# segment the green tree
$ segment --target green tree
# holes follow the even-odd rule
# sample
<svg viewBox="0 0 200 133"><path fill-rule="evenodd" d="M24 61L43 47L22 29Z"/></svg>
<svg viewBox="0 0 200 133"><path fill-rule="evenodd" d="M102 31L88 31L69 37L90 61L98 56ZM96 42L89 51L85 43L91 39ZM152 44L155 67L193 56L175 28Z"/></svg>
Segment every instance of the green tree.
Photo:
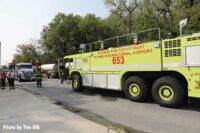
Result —
<svg viewBox="0 0 200 133"><path fill-rule="evenodd" d="M41 34L41 38L42 46L44 47L45 51L45 53L51 55L55 61L56 58L58 58L65 56L63 55L77 53L78 49L78 45L82 40L82 35L80 32L78 25L79 21L81 21L82 18L79 16L75 16L72 14L66 15L62 13L58 13L53 20L48 26L44 27L42 32Z"/></svg>
<svg viewBox="0 0 200 133"><path fill-rule="evenodd" d="M100 48L101 41L99 40L103 40L115 36L114 29L108 25L108 23L104 22L106 21L102 19L98 17L97 17L93 14L88 14L80 21L79 25L81 32L84 36L85 40L83 40L83 43L87 43L99 41L99 44L98 42L94 44L93 43L93 48L97 50L98 49ZM105 47L109 47L107 43Z"/></svg>
<svg viewBox="0 0 200 133"><path fill-rule="evenodd" d="M97 17L93 14L89 14L85 16L79 24L80 29L84 36L86 40L84 40L84 43L88 42L92 42L108 38L108 37L112 36L112 30L105 22L105 21L98 17Z"/></svg>
<svg viewBox="0 0 200 133"><path fill-rule="evenodd" d="M140 6L140 1L136 0L104 0L105 5L109 8L110 8L110 12L113 14L117 15L128 28L130 34L132 32L133 22L135 18L134 18L133 14L139 10Z"/></svg>
<svg viewBox="0 0 200 133"><path fill-rule="evenodd" d="M17 50L16 48L17 53L14 56L13 61L14 63L21 62L31 62L33 60L40 60L41 56L43 52L41 46L38 41L38 40L31 39L28 43L22 44L17 45Z"/></svg>
<svg viewBox="0 0 200 133"><path fill-rule="evenodd" d="M196 32L200 30L200 14L199 10L200 6L200 1L198 0L189 0L191 1L185 0L178 0L176 6L176 10L174 11L176 16L176 19L175 20L177 24L181 19L188 18L188 23L184 29L184 32L185 34L192 33Z"/></svg>
<svg viewBox="0 0 200 133"><path fill-rule="evenodd" d="M142 2L140 5L141 12L134 14L136 18L137 19L133 22L135 26L133 27L133 31L135 32L143 30L145 30L157 27L158 25L156 21L156 15L154 13L154 8L152 4L152 1L150 0L143 0L143 4Z"/></svg>
<svg viewBox="0 0 200 133"><path fill-rule="evenodd" d="M127 28L126 24L125 26L121 19L118 19L120 18L116 15L111 13L104 21L109 28L112 29L113 35L114 36L119 36L127 33L127 31L123 29L127 29Z"/></svg>
<svg viewBox="0 0 200 133"><path fill-rule="evenodd" d="M67 54L71 54L78 53L79 51L79 45L83 43L87 43L96 41L104 39L109 37L113 35L112 32L113 32L111 28L106 24L104 20L92 14L88 14L83 18L79 16L75 16L72 14L66 15L62 13L58 13L53 20L49 25L44 27L42 32L41 35L41 41L43 48L44 46L45 55L49 55L51 60L53 59L56 60L56 58L60 58L66 55ZM48 57L49 56L46 56L46 61Z"/></svg>
<svg viewBox="0 0 200 133"><path fill-rule="evenodd" d="M12 61L13 63L24 62L23 55L19 54L20 53L15 53Z"/></svg>

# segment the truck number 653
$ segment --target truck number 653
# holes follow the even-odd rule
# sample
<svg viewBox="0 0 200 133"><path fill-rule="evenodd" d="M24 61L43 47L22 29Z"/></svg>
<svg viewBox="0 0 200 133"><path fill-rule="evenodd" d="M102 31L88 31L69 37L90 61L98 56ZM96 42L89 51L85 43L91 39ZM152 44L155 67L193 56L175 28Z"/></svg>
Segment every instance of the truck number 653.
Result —
<svg viewBox="0 0 200 133"><path fill-rule="evenodd" d="M115 64L124 64L125 60L124 62L124 56L118 57L120 56L116 57L113 57L112 59L112 63Z"/></svg>

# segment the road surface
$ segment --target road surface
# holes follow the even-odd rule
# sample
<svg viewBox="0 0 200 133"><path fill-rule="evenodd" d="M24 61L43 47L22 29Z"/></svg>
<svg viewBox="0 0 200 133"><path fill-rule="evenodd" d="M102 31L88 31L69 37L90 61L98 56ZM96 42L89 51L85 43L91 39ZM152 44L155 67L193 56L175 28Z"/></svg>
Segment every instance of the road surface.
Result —
<svg viewBox="0 0 200 133"><path fill-rule="evenodd" d="M124 97L123 92L114 91L110 90L96 89L86 88L82 93L73 92L70 85L60 84L60 81L56 79L44 80L42 88L36 88L36 82L22 82L18 83L26 89L30 90L39 94L42 96L46 96L61 102L62 103L72 106L85 111L86 112L92 113L96 114L104 119L124 126L130 128L130 132L132 131L136 131L158 133L200 133L200 103L198 102L186 106L179 109L172 109L161 107L153 102L152 100L147 103L139 103L130 101Z"/></svg>

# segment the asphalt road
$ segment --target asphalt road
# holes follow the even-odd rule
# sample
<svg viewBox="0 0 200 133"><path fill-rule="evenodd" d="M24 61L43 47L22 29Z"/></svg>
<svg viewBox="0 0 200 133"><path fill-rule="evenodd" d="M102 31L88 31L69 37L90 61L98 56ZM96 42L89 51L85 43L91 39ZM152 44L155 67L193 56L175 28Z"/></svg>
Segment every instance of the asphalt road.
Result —
<svg viewBox="0 0 200 133"><path fill-rule="evenodd" d="M36 88L36 82L19 82L25 88L31 90L40 94L73 106L80 109L97 114L103 118L116 123L141 131L155 133L200 133L200 102L196 102L189 105L185 106L180 109L172 109L161 107L153 102L152 100L147 103L139 103L130 101L124 97L123 92L113 91L112 90L94 89L88 88L81 93L73 92L70 85L60 84L59 80L55 79L56 80L49 80L43 81L43 88Z"/></svg>

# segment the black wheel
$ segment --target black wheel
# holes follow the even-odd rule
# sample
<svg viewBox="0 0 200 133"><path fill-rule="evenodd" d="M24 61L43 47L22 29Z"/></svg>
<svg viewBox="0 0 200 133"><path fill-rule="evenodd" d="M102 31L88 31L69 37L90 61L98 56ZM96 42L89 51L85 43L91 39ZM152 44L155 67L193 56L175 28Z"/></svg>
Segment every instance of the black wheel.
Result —
<svg viewBox="0 0 200 133"><path fill-rule="evenodd" d="M72 86L73 90L79 92L77 91L82 91L83 90L82 83L82 79L80 75L76 74L75 74L72 79Z"/></svg>
<svg viewBox="0 0 200 133"><path fill-rule="evenodd" d="M156 103L157 103L161 106L174 108L178 107L183 103L184 99L186 96L186 89L184 85L178 80L175 78L168 76L164 77L162 77L156 80L153 85L152 90L152 96Z"/></svg>
<svg viewBox="0 0 200 133"><path fill-rule="evenodd" d="M147 100L148 97L150 93L149 92L149 86L148 82L144 79L140 77L134 76L129 78L125 81L124 90L125 94L127 98L133 101L142 102L146 100Z"/></svg>

